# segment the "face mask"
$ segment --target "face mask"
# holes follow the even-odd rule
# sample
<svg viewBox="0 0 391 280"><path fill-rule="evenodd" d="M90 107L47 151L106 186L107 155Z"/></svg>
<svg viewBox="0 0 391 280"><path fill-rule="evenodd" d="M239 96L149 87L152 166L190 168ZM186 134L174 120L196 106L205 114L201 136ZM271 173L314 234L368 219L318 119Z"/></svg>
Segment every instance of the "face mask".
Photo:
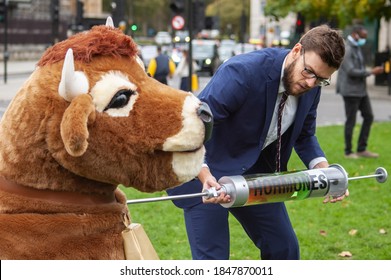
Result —
<svg viewBox="0 0 391 280"><path fill-rule="evenodd" d="M366 42L366 39L364 38L359 38L357 42L358 47L359 46L363 46Z"/></svg>

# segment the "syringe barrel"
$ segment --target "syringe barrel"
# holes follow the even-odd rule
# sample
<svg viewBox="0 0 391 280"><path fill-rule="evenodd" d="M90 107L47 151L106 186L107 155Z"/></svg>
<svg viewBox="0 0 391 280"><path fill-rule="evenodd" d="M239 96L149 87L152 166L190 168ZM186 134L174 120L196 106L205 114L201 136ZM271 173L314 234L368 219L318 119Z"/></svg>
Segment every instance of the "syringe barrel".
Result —
<svg viewBox="0 0 391 280"><path fill-rule="evenodd" d="M250 194L250 189L246 180L243 176L224 176L218 181L221 186L221 190L227 194L229 194L231 198L229 203L220 204L225 208L238 207L243 206L247 204Z"/></svg>
<svg viewBox="0 0 391 280"><path fill-rule="evenodd" d="M322 197L329 195L336 197L343 195L346 191L348 183L348 177L346 172L342 166L334 164L326 168L305 170L303 171L268 174L257 174L241 176L228 176L222 177L219 181L224 191L231 196L231 202L221 205L227 208L286 201L291 200L300 200L315 197Z"/></svg>

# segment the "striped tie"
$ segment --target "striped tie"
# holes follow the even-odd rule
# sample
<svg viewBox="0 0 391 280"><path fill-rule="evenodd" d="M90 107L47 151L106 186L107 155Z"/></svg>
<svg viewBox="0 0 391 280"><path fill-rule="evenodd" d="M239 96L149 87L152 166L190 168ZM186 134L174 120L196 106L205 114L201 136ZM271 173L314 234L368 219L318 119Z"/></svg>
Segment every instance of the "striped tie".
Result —
<svg viewBox="0 0 391 280"><path fill-rule="evenodd" d="M276 172L281 172L280 167L281 161L280 163L281 145L281 123L282 119L283 111L288 95L286 92L283 92L282 95L278 108L277 131L277 140L276 159Z"/></svg>

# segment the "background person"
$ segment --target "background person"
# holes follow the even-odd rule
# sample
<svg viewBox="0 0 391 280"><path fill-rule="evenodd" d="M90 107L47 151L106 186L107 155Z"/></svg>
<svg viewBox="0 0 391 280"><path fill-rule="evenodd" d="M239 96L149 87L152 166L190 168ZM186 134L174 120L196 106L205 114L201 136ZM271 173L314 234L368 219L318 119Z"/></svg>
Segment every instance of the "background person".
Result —
<svg viewBox="0 0 391 280"><path fill-rule="evenodd" d="M180 77L180 84L179 88L182 90L187 91L192 91L189 87L189 67L188 60L189 62L188 54L188 50L184 49L183 51L182 49L182 57L175 71L174 75ZM192 69L193 73L197 73L196 72L199 68L196 62L193 59Z"/></svg>
<svg viewBox="0 0 391 280"><path fill-rule="evenodd" d="M361 47L366 43L367 31L362 25L357 25L353 27L351 34L347 37L346 44L346 54L341 67L338 72L337 85L337 92L342 95L344 102L346 118L344 130L345 150L345 157L354 159L360 157L377 158L379 154L367 151L367 145L371 127L374 117L369 96L368 97L366 78L373 74L374 75L383 73L383 67L379 66L373 68L369 71L367 71ZM363 118L363 122L361 128L358 140L357 149L357 153L353 153L352 140L354 128L356 124L356 115L359 110Z"/></svg>
<svg viewBox="0 0 391 280"><path fill-rule="evenodd" d="M162 53L162 49L159 45L157 49L158 53L158 56L151 60L148 66L147 72L154 78L160 82L164 84L167 84L167 77L173 78L172 77L175 71L175 64L171 58L165 54Z"/></svg>
<svg viewBox="0 0 391 280"><path fill-rule="evenodd" d="M198 97L209 105L214 116L214 127L211 140L206 143L206 166L202 167L197 179L167 191L171 195L201 192L203 188L220 187L217 181L223 176L276 172L277 164L281 164L281 170L285 172L293 147L307 168L328 168L328 163L315 135L317 108L321 92L321 86L329 85L329 78L339 67L344 55L344 41L339 33L325 25L314 28L305 34L291 50L276 48L267 48L231 58L221 66ZM262 259L299 259L299 245L283 202L257 205L227 209L218 204L203 203L201 198L173 201L177 206L183 208L187 233L193 259L229 259L230 248L228 214L232 214L240 222L248 236L259 249ZM282 117L281 156L277 163L277 109L284 92L288 94ZM211 198L210 202L229 202L229 196L221 194L219 198ZM342 195L338 198L325 198L324 202L334 202L344 199Z"/></svg>

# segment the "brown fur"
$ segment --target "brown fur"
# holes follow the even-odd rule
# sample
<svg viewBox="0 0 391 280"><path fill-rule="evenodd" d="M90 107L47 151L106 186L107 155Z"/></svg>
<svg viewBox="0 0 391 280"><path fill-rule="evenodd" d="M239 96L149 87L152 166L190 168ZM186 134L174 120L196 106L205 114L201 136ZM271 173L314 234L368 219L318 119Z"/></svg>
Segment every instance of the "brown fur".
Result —
<svg viewBox="0 0 391 280"><path fill-rule="evenodd" d="M184 101L188 94L161 84L147 76L135 59L137 48L132 39L116 29L101 26L74 36L49 48L38 63L38 67L26 82L10 104L0 123L0 176L11 182L35 189L51 190L57 194L62 192L90 194L105 194L116 193L116 202L86 206L81 203L65 203L29 197L0 189L0 259L124 259L121 231L125 228L122 221L127 209L123 193L116 188L118 184L134 187L142 191L151 192L163 190L181 183L171 167L172 153L160 150L167 138L182 130L182 109ZM91 89L105 73L115 70L123 73L137 86L138 98L128 117L115 117L95 111L90 94L83 94L68 102L57 93L65 54L68 48L73 48L75 69L85 73Z"/></svg>
<svg viewBox="0 0 391 280"><path fill-rule="evenodd" d="M103 26L94 26L89 32L89 36L85 36L81 33L78 34L49 48L45 55L42 56L37 65L42 66L59 62L63 60L68 49L71 47L76 55L74 57L75 61L80 61L84 63L90 63L95 56L102 56L118 58L124 57L131 58L137 54L137 46L131 38L123 35L122 31L118 29L112 29L108 31L107 27Z"/></svg>

